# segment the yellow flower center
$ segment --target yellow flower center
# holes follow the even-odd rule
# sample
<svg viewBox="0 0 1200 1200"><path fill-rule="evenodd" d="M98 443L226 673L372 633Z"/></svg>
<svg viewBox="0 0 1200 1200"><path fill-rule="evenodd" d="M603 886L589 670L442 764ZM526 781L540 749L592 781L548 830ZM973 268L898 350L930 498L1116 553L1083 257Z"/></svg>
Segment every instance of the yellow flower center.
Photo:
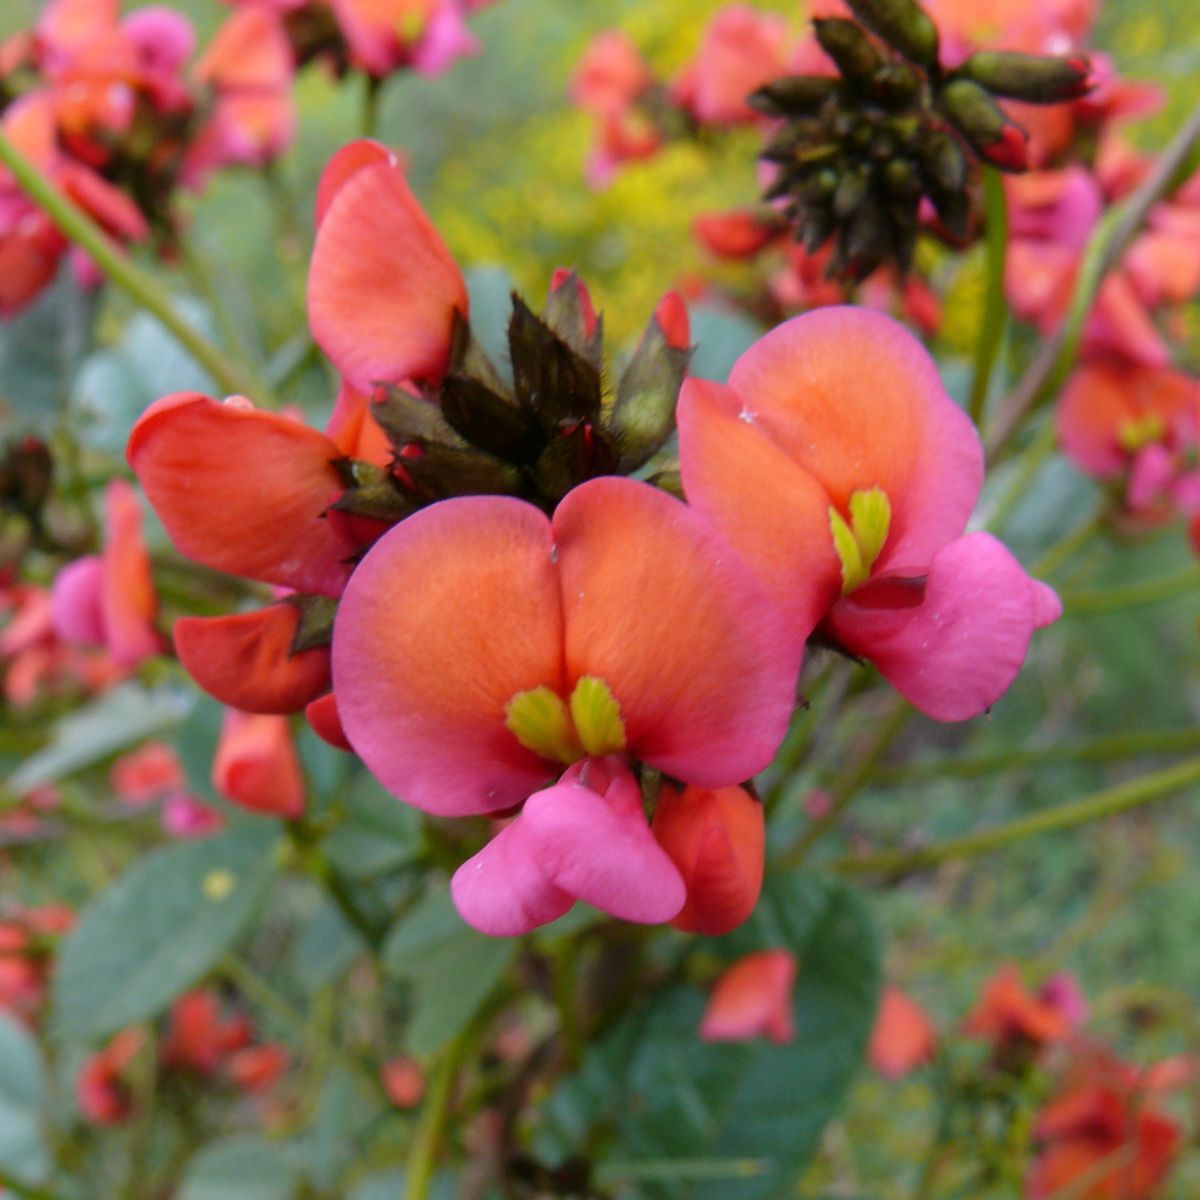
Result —
<svg viewBox="0 0 1200 1200"><path fill-rule="evenodd" d="M1134 454L1149 445L1162 440L1166 433L1166 426L1162 417L1155 413L1148 413L1140 417L1129 419L1119 427L1117 437L1120 447L1128 453Z"/></svg>
<svg viewBox="0 0 1200 1200"><path fill-rule="evenodd" d="M569 765L586 756L598 757L623 751L626 746L626 733L618 702L608 684L597 676L583 676L577 682L568 702L549 686L542 686L517 693L505 706L505 724L523 746L543 758Z"/></svg>
<svg viewBox="0 0 1200 1200"><path fill-rule="evenodd" d="M888 536L891 519L891 507L887 495L880 487L853 492L849 501L850 518L849 523L833 505L829 509L830 526L835 549L840 560L842 573L842 594L846 595L867 580Z"/></svg>

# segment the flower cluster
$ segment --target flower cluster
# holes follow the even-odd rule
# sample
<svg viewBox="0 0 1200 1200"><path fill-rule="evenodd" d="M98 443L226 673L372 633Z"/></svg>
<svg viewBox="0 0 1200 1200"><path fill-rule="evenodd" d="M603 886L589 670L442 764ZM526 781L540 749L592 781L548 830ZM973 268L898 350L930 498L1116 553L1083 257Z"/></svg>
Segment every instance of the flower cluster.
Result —
<svg viewBox="0 0 1200 1200"><path fill-rule="evenodd" d="M983 465L977 437L916 340L884 316L836 308L794 319L760 341L736 364L727 387L687 378L687 314L676 297L666 298L614 387L602 361L601 324L580 281L559 272L542 318L514 297L508 373L489 361L471 333L463 277L389 154L374 142L357 142L334 157L319 188L308 306L314 335L344 376L335 416L323 434L288 416L190 394L158 400L135 425L127 457L177 547L200 563L282 588L288 594L258 612L177 622L175 648L193 676L218 698L246 713L306 712L318 733L359 754L381 783L412 806L441 816L492 816L494 837L453 876L453 896L464 918L489 934L512 935L554 919L580 899L624 919L722 933L749 915L762 880L762 808L742 785L770 762L789 724L804 647L811 636L871 662L917 706L938 719L964 720L995 702L1017 673L1033 630L1058 615L1057 599L988 534L963 532L979 490ZM683 500L643 480L672 431L677 398ZM262 802L258 806L295 816L297 801Z"/></svg>
<svg viewBox="0 0 1200 1200"><path fill-rule="evenodd" d="M180 187L200 188L217 170L231 166L266 167L286 150L295 136L294 80L297 68L315 56L330 62L339 73L359 68L377 81L404 67L436 75L479 45L465 26L465 15L488 0L399 0L384 4L347 0L243 0L197 56L195 32L185 16L168 7L146 7L121 18L119 0L51 0L33 28L11 36L0 48L0 129L42 174L122 243L146 243L165 256L175 252L180 231L175 199ZM20 189L6 170L0 170L0 318L19 312L53 280L63 257L69 257L80 281L89 287L100 281L97 268Z"/></svg>
<svg viewBox="0 0 1200 1200"><path fill-rule="evenodd" d="M1195 1063L1190 1057L1169 1058L1143 1069L1120 1060L1107 1045L1083 1033L1088 1017L1087 1005L1074 977L1064 972L1047 977L1035 993L1027 989L1018 966L1009 962L985 981L977 1003L960 1026L965 1039L987 1043L991 1055L983 1068L976 1063L958 1077L932 1020L908 994L893 985L884 991L867 1055L875 1072L894 1081L938 1057L955 1090L942 1100L986 1128L988 1106L997 1103L1009 1111L1029 1092L1036 1096L1036 1110L1031 1115L1024 1195L1031 1200L1069 1194L1083 1200L1150 1200L1165 1193L1161 1190L1183 1144L1181 1128L1166 1106L1170 1096L1194 1079Z"/></svg>

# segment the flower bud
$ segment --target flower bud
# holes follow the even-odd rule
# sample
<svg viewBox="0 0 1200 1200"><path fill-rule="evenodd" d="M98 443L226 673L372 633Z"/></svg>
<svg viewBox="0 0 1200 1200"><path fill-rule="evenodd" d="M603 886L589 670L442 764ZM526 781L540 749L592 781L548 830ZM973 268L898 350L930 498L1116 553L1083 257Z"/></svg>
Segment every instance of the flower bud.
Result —
<svg viewBox="0 0 1200 1200"><path fill-rule="evenodd" d="M675 406L691 354L688 314L682 298L670 291L659 304L633 356L621 377L608 427L616 438L620 451L620 470L634 471L646 462L661 448L674 426Z"/></svg>
<svg viewBox="0 0 1200 1200"><path fill-rule="evenodd" d="M765 834L762 805L738 785L712 790L688 785L683 792L664 786L651 824L656 839L678 868L687 888L687 901L670 924L685 931L714 935L726 934L747 919L757 903L762 884Z"/></svg>
<svg viewBox="0 0 1200 1200"><path fill-rule="evenodd" d="M1005 170L1022 171L1028 166L1025 134L1007 118L991 95L980 85L968 79L960 78L949 81L941 91L942 108L982 158Z"/></svg>
<svg viewBox="0 0 1200 1200"><path fill-rule="evenodd" d="M1088 59L1080 55L1057 57L1036 56L1010 51L987 51L973 54L961 64L956 74L974 81L995 95L1028 102L1046 104L1077 99L1088 93L1094 84Z"/></svg>
<svg viewBox="0 0 1200 1200"><path fill-rule="evenodd" d="M751 953L733 964L717 979L699 1028L699 1038L704 1041L746 1041L762 1035L779 1045L789 1043L795 1035L791 993L796 977L797 963L793 954L784 948Z"/></svg>
<svg viewBox="0 0 1200 1200"><path fill-rule="evenodd" d="M898 987L890 985L884 988L867 1049L867 1059L872 1069L886 1079L898 1080L932 1058L935 1050L936 1032L924 1010Z"/></svg>
<svg viewBox="0 0 1200 1200"><path fill-rule="evenodd" d="M831 76L793 75L777 79L751 93L747 101L751 108L767 116L800 116L814 113L838 90L839 81Z"/></svg>
<svg viewBox="0 0 1200 1200"><path fill-rule="evenodd" d="M559 268L553 272L545 313L546 324L575 350L595 363L599 362L603 334L602 320L596 313L587 288L575 272Z"/></svg>
<svg viewBox="0 0 1200 1200"><path fill-rule="evenodd" d="M225 716L213 766L212 783L217 792L233 803L250 810L288 818L300 817L305 807L304 785L287 718L275 715L249 714L230 709Z"/></svg>
<svg viewBox="0 0 1200 1200"><path fill-rule="evenodd" d="M843 77L849 82L855 84L866 84L884 64L883 58L872 42L854 22L839 18L818 18L813 22L817 39L822 48L834 61Z"/></svg>
<svg viewBox="0 0 1200 1200"><path fill-rule="evenodd" d="M933 21L914 0L848 0L849 7L863 24L906 58L928 69L936 68L938 63L939 43L937 29Z"/></svg>

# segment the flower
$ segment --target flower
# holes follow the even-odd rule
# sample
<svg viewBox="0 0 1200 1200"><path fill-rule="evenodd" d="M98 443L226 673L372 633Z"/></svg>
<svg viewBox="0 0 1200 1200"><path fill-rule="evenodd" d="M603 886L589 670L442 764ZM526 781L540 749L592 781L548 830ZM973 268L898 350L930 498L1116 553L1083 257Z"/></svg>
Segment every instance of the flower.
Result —
<svg viewBox="0 0 1200 1200"><path fill-rule="evenodd" d="M113 479L106 488L104 518L105 534L102 554L80 557L61 570L55 580L52 596L55 629L64 640L80 644L104 646L117 666L129 667L160 652L164 644L155 627L157 604L148 555L142 536L140 504L135 491L125 480Z"/></svg>
<svg viewBox="0 0 1200 1200"><path fill-rule="evenodd" d="M890 1080L898 1080L934 1057L936 1045L936 1032L927 1014L908 994L894 985L887 985L883 990L867 1049L868 1063L877 1073Z"/></svg>
<svg viewBox="0 0 1200 1200"><path fill-rule="evenodd" d="M1187 1078L1171 1060L1140 1072L1102 1052L1091 1055L1059 1094L1042 1108L1035 1121L1034 1135L1043 1144L1029 1171L1026 1193L1030 1200L1044 1200L1067 1193L1079 1200L1153 1200L1158 1197L1183 1141L1178 1123L1160 1108L1161 1093Z"/></svg>
<svg viewBox="0 0 1200 1200"><path fill-rule="evenodd" d="M706 1042L745 1041L763 1035L776 1044L785 1044L793 1040L795 1033L792 1004L792 993L797 971L797 962L790 950L770 949L745 955L725 970L715 984L699 1027L699 1038Z"/></svg>
<svg viewBox="0 0 1200 1200"><path fill-rule="evenodd" d="M182 767L173 749L162 741L150 740L136 750L122 756L113 763L109 776L110 786L122 803L135 807L148 804L185 786L185 780Z"/></svg>
<svg viewBox="0 0 1200 1200"><path fill-rule="evenodd" d="M131 1116L134 1110L133 1099L128 1080L129 1070L133 1060L140 1052L145 1042L144 1033L138 1028L128 1028L116 1034L103 1049L88 1056L83 1063L76 1081L75 1096L80 1113L88 1122L98 1125L111 1125L120 1124Z"/></svg>
<svg viewBox="0 0 1200 1200"><path fill-rule="evenodd" d="M1014 964L1005 964L984 984L978 1004L966 1018L963 1029L966 1034L988 1040L999 1050L1015 1045L1039 1047L1065 1039L1082 1016L1076 994L1064 994L1060 976L1044 994L1033 995L1023 985L1018 967Z"/></svg>
<svg viewBox="0 0 1200 1200"><path fill-rule="evenodd" d="M318 226L308 281L308 313L313 336L351 386L368 393L376 383L440 379L449 358L454 313L467 314L468 303L464 279L443 241L409 190L399 160L376 142L355 142L343 148L331 161L322 177L317 203Z"/></svg>
<svg viewBox="0 0 1200 1200"><path fill-rule="evenodd" d="M287 718L281 715L245 713L230 709L225 714L213 766L212 783L217 792L233 803L250 810L287 818L300 817L305 807L304 782Z"/></svg>
<svg viewBox="0 0 1200 1200"><path fill-rule="evenodd" d="M791 319L759 340L735 363L727 386L690 378L683 386L678 413L682 478L689 503L728 540L784 614L798 643L816 629L852 654L868 659L918 709L942 721L974 716L1000 698L1022 664L1033 630L1060 615L1054 591L1030 578L1003 545L989 534L962 532L982 484L983 462L978 437L966 416L944 393L933 362L910 334L886 317L858 309L831 307Z"/></svg>
<svg viewBox="0 0 1200 1200"><path fill-rule="evenodd" d="M213 1075L229 1055L250 1043L253 1032L248 1020L240 1016L221 1018L220 999L212 989L200 988L188 992L174 1000L168 1018L168 1030L158 1051L163 1065L170 1069L190 1071L202 1076Z"/></svg>
<svg viewBox="0 0 1200 1200"><path fill-rule="evenodd" d="M670 923L678 929L712 935L725 934L742 923L752 913L762 889L765 829L762 804L741 787L706 789L690 785L681 791L666 784L661 791L652 824L654 836L677 867L687 887L687 901Z"/></svg>
<svg viewBox="0 0 1200 1200"><path fill-rule="evenodd" d="M637 838L636 856L662 883L658 903L636 919L664 921L684 904L683 881L648 831L627 762L639 761L683 781L717 789L749 777L768 763L786 730L800 656L752 580L699 519L677 500L645 484L609 476L572 489L550 519L530 504L504 497L462 497L426 507L388 531L358 566L343 596L334 628L333 676L341 722L350 743L385 787L419 809L447 816L505 812L538 792L512 824L456 875L456 900L467 919L486 932L511 933L541 922L565 893L611 908L619 904L621 841ZM522 911L515 876L523 890L537 895L537 914Z"/></svg>

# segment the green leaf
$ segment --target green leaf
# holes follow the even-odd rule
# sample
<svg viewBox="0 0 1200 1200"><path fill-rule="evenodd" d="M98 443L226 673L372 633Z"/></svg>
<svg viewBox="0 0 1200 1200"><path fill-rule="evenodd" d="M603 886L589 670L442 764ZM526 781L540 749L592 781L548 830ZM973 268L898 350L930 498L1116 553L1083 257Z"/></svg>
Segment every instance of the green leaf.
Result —
<svg viewBox="0 0 1200 1200"><path fill-rule="evenodd" d="M273 825L246 824L216 837L167 847L135 862L129 871L85 908L82 918L63 946L54 983L52 1016L56 1032L65 1039L97 1040L126 1026L153 1017L215 965L245 927L265 895L276 870L273 843L277 835Z"/></svg>
<svg viewBox="0 0 1200 1200"><path fill-rule="evenodd" d="M405 1195L405 1172L399 1169L374 1173L361 1180L349 1193L348 1200L394 1200ZM430 1190L430 1200L455 1200L460 1194L456 1176L447 1171L440 1171L433 1179Z"/></svg>
<svg viewBox="0 0 1200 1200"><path fill-rule="evenodd" d="M168 687L147 690L133 684L125 684L110 691L60 721L50 742L26 760L6 783L13 792L20 793L43 784L57 781L74 772L91 765L128 746L159 734L183 721L187 715L192 699L188 692Z"/></svg>
<svg viewBox="0 0 1200 1200"><path fill-rule="evenodd" d="M282 1149L261 1137L248 1135L208 1145L192 1160L178 1190L179 1200L290 1200L298 1195L300 1182L299 1173Z"/></svg>
<svg viewBox="0 0 1200 1200"><path fill-rule="evenodd" d="M421 836L421 818L417 811L386 792L368 772L361 770L341 797L344 808L342 821L326 841L326 849L336 869L350 879L364 879L381 875L413 861L419 851Z"/></svg>
<svg viewBox="0 0 1200 1200"><path fill-rule="evenodd" d="M355 1079L346 1070L335 1068L325 1078L317 1112L311 1127L298 1139L296 1147L303 1159L305 1179L322 1193L334 1193L344 1172L354 1164L362 1152L364 1131L372 1128L381 1111L381 1105L367 1100Z"/></svg>
<svg viewBox="0 0 1200 1200"><path fill-rule="evenodd" d="M95 298L81 290L66 269L55 284L30 307L10 320L0 322L0 425L8 409L14 411L19 429L44 434L51 430L70 393L72 378L90 342Z"/></svg>
<svg viewBox="0 0 1200 1200"><path fill-rule="evenodd" d="M761 327L745 316L712 303L700 303L689 307L692 343L697 347L689 363L689 373L696 377L725 382L734 363L763 333Z"/></svg>
<svg viewBox="0 0 1200 1200"><path fill-rule="evenodd" d="M410 982L415 999L407 1039L410 1048L419 1055L434 1052L463 1030L477 1013L516 954L516 942L512 939L490 939L465 925L455 909L447 887L432 888L392 930L383 948L383 963L389 972Z"/></svg>
<svg viewBox="0 0 1200 1200"><path fill-rule="evenodd" d="M72 394L73 411L79 419L81 437L91 448L122 456L128 432L141 413L156 399L172 392L195 391L212 396L217 390L212 378L149 313L138 312L130 320L118 345L91 355L82 366ZM182 315L211 339L214 335L213 324L204 305L190 298L176 298L175 303Z"/></svg>
<svg viewBox="0 0 1200 1200"><path fill-rule="evenodd" d="M47 1094L45 1072L39 1048L31 1033L14 1019L0 1012L0 1166L20 1180L35 1185L48 1177L50 1163L42 1137L42 1124Z"/></svg>
<svg viewBox="0 0 1200 1200"><path fill-rule="evenodd" d="M730 959L754 950L787 946L801 964L793 999L797 1036L782 1048L763 1042L709 1045L696 1038L707 996L691 987L677 984L653 995L589 1052L580 1072L560 1086L547 1105L539 1149L551 1160L581 1151L599 1126L613 1131L603 1178L609 1184L637 1181L639 1196L719 1200L752 1200L783 1195L811 1157L823 1128L833 1115L861 1061L877 1003L880 975L879 953L869 913L860 897L846 886L811 875L791 874L769 880L755 917L733 935L708 944Z"/></svg>

